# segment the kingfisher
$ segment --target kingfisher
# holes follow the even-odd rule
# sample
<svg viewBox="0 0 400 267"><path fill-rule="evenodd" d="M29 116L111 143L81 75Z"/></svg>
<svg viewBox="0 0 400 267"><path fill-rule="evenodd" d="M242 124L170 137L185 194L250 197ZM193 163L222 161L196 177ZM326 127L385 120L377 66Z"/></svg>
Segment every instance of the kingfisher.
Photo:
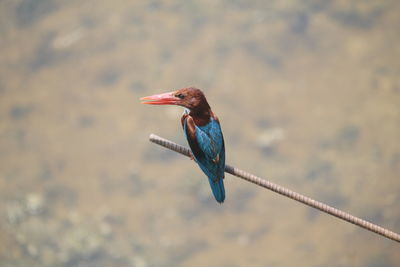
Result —
<svg viewBox="0 0 400 267"><path fill-rule="evenodd" d="M209 105L203 92L199 89L193 87L189 87L170 92L143 97L141 98L142 104L159 105L176 105L184 107L184 112L181 118L181 122L185 136L191 149L192 157L199 166L202 171L206 174L214 196L218 203L223 203L225 196L224 180L225 160L225 148L223 135L218 117L213 113Z"/></svg>

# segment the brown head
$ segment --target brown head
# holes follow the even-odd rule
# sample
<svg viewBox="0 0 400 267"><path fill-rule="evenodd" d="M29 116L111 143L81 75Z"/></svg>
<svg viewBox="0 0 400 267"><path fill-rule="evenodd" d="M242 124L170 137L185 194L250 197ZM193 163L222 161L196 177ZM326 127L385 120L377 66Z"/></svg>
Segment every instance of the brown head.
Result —
<svg viewBox="0 0 400 267"><path fill-rule="evenodd" d="M171 92L149 96L143 97L140 99L143 104L160 105L178 105L184 107L188 109L193 113L204 112L209 111L210 107L202 91L196 88L191 87L189 88L185 88L181 89Z"/></svg>

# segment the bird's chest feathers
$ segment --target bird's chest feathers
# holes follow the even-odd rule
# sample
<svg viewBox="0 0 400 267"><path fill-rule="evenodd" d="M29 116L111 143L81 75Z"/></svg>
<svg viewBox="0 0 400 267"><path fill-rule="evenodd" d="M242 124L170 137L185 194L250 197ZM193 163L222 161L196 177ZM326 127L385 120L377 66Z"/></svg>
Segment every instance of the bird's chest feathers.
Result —
<svg viewBox="0 0 400 267"><path fill-rule="evenodd" d="M204 127L206 130L207 126L208 125L209 125L211 120L210 117L211 116L203 116L199 117L193 117L194 122L197 127Z"/></svg>
<svg viewBox="0 0 400 267"><path fill-rule="evenodd" d="M188 115L192 118L195 126L200 127L204 126L210 123L212 118L212 117L209 111L203 112L193 112L186 108L185 107L183 114L183 116Z"/></svg>

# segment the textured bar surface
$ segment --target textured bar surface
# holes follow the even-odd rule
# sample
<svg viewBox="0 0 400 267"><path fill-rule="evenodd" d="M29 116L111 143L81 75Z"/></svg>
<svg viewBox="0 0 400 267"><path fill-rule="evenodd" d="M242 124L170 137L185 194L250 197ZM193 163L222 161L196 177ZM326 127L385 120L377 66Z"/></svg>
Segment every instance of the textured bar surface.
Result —
<svg viewBox="0 0 400 267"><path fill-rule="evenodd" d="M323 203L310 198L286 188L263 179L232 166L226 164L225 172L275 192L307 205L346 221L395 241L400 242L400 235L394 232L357 217ZM190 157L191 153L189 149L173 142L153 134L151 134L149 138L151 142L155 143L169 149L184 155Z"/></svg>

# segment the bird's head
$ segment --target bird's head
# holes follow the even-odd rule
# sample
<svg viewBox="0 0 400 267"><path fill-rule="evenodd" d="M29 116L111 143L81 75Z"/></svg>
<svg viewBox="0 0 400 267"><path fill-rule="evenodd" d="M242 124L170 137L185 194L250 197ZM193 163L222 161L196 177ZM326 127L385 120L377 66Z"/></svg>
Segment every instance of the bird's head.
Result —
<svg viewBox="0 0 400 267"><path fill-rule="evenodd" d="M202 91L196 88L191 87L189 88L185 88L170 92L148 96L141 98L142 104L159 105L178 105L187 108L192 111L199 111L203 109L207 110L210 108L208 103Z"/></svg>

